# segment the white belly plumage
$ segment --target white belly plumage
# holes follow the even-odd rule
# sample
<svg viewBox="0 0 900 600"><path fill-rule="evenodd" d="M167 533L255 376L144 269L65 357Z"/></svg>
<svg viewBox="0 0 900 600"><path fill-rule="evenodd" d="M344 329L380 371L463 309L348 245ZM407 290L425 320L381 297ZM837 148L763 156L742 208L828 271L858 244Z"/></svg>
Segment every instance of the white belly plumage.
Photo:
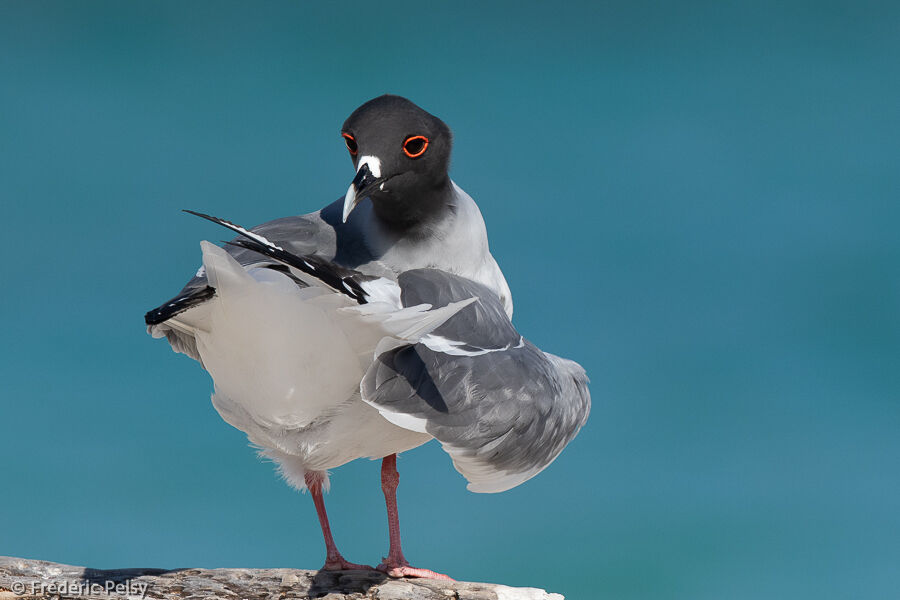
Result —
<svg viewBox="0 0 900 600"><path fill-rule="evenodd" d="M376 345L385 338L414 341L434 329L469 302L432 310L426 305L403 309L391 301L397 290L388 290L381 300L360 306L348 297L319 286L302 288L285 275L267 268L243 267L222 249L204 241L203 259L210 285L217 290L213 299L178 316L175 325L192 333L203 365L214 381L213 405L226 422L246 433L250 441L278 463L285 478L295 487L304 488L304 472L328 470L360 457L379 458L427 443L432 436L393 425L360 399L359 382L374 357ZM374 287L389 288L395 283L380 279Z"/></svg>

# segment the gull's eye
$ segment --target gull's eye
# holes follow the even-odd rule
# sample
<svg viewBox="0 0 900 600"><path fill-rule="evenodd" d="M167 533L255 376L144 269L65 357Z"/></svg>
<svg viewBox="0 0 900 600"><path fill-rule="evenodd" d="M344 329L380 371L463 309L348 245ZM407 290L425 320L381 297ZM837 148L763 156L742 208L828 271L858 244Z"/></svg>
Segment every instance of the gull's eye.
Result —
<svg viewBox="0 0 900 600"><path fill-rule="evenodd" d="M351 155L356 156L358 152L358 148L357 143L354 137L346 132L341 134L345 141L346 146Z"/></svg>
<svg viewBox="0 0 900 600"><path fill-rule="evenodd" d="M429 142L428 138L419 135L417 136L412 136L406 139L403 144L403 151L409 158L417 158L425 152L428 146Z"/></svg>

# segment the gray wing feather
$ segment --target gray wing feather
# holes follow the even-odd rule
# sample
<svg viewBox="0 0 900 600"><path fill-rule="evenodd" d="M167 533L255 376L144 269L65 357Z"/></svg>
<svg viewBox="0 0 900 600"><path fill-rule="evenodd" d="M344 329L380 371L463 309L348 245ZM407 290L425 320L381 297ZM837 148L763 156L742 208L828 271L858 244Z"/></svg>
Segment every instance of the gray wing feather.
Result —
<svg viewBox="0 0 900 600"><path fill-rule="evenodd" d="M470 491L497 492L515 487L540 472L554 460L585 423L591 406L585 372L577 363L548 354L522 338L509 321L499 300L488 288L469 280L436 270L414 270L399 276L404 305L425 302L439 307L457 299L477 296L481 300L467 307L431 334L460 344L423 343L399 346L380 354L368 370L361 384L362 397L395 424L427 433L438 439L451 457L457 470L468 479Z"/></svg>
<svg viewBox="0 0 900 600"><path fill-rule="evenodd" d="M520 336L503 310L496 310L499 303L495 293L485 286L469 279L451 274L445 271L434 269L415 269L399 274L398 283L401 288L401 300L404 306L413 306L426 303L436 306L444 306L452 302L472 297L478 297L482 301L474 303L456 315L433 333L446 338L463 342L468 346L474 348L495 348L510 344L516 345L520 340Z"/></svg>
<svg viewBox="0 0 900 600"><path fill-rule="evenodd" d="M250 229L297 255L318 254L329 258L335 255L336 237L335 230L321 218L319 212L306 215L280 218ZM145 317L149 333L155 337L167 337L174 351L183 353L199 361L199 355L193 335L174 326L168 319L201 305L214 296L214 290L209 287L205 272L201 269L174 298L147 313ZM224 249L243 265L269 265L280 267L279 263L253 250L227 243ZM297 285L306 286L301 281Z"/></svg>
<svg viewBox="0 0 900 600"><path fill-rule="evenodd" d="M334 257L336 232L320 218L318 212L306 215L287 217L274 220L255 227L250 230L277 244L292 253L299 256L315 254L329 258ZM249 249L227 243L224 249L240 263L245 266L260 264L278 264L277 262ZM198 273L188 283L179 295L191 290L207 287L206 273ZM239 236L232 241L238 240Z"/></svg>

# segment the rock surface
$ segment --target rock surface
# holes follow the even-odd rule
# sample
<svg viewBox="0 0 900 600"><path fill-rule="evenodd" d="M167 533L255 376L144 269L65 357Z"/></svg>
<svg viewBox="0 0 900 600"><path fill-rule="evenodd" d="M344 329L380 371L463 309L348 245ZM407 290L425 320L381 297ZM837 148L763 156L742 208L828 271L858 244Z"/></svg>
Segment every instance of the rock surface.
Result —
<svg viewBox="0 0 900 600"><path fill-rule="evenodd" d="M360 599L383 600L564 600L562 596L534 588L516 588L487 583L453 582L419 579L392 579L376 571L344 571L332 572L291 569L164 569L141 568L101 570L12 557L0 557L0 600L14 600L20 598L88 598L92 600L135 600L141 598L175 600L204 600L208 598L244 600L301 600L319 598L327 600Z"/></svg>

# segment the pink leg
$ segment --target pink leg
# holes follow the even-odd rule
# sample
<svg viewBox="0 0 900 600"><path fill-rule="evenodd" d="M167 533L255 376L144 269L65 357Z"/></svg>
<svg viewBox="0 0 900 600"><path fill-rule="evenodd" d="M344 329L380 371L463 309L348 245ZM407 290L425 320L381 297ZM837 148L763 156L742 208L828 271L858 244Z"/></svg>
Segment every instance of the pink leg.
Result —
<svg viewBox="0 0 900 600"><path fill-rule="evenodd" d="M314 471L305 473L305 482L314 501L326 546L326 561L321 570L373 570L370 566L351 563L345 560L338 550L333 539L324 503L322 489L323 473Z"/></svg>
<svg viewBox="0 0 900 600"><path fill-rule="evenodd" d="M382 487L385 497L387 509L390 541L389 554L377 568L392 577L415 577L454 581L450 577L430 570L411 567L403 554L401 546L398 511L396 497L396 492L399 482L399 474L396 468L397 455L393 454L383 459L381 474L382 480Z"/></svg>

